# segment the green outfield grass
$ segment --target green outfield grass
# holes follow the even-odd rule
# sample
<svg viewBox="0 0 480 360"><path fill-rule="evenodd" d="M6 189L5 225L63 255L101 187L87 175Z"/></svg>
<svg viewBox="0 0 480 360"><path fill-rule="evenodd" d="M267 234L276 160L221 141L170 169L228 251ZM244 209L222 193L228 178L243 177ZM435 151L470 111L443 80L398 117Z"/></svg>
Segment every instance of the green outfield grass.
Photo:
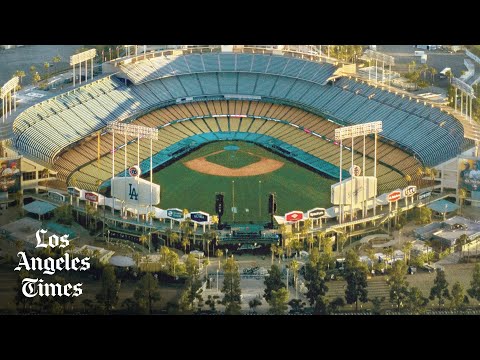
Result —
<svg viewBox="0 0 480 360"><path fill-rule="evenodd" d="M335 182L254 144L234 141L222 141L208 144L171 165L159 171L154 174L154 182L161 185L161 198L160 207L164 209L174 207L191 210L202 210L214 214L215 192L223 192L225 196L225 213L222 221L232 222L233 215L231 210L233 197L238 211L235 215L235 222L258 221L268 221L268 194L275 191L277 195L277 213L281 214L293 210L300 210L304 211L316 207L330 207L330 186ZM245 177L225 177L202 174L187 168L183 163L202 156L207 156L213 152L221 150L228 145L237 145L241 149L236 153L250 152L256 155L278 160L286 163L283 167L273 172L257 176ZM215 162L222 165L231 167L228 157L225 163Z"/></svg>
<svg viewBox="0 0 480 360"><path fill-rule="evenodd" d="M244 151L238 150L240 151L224 151L220 153L215 154L205 157L210 162L230 168L234 169L239 168L258 162L260 159L260 157L250 154Z"/></svg>

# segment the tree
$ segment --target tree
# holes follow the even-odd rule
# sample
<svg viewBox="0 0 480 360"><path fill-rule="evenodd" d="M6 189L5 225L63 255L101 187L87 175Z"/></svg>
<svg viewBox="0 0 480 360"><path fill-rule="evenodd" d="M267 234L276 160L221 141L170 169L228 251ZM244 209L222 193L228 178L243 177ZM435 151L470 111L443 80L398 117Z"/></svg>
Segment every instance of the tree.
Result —
<svg viewBox="0 0 480 360"><path fill-rule="evenodd" d="M342 233L338 233L337 236L337 243L339 246L337 246L337 251L339 251L339 250L338 247L341 247L341 249L340 251L343 251L343 247L347 239L346 235Z"/></svg>
<svg viewBox="0 0 480 360"><path fill-rule="evenodd" d="M104 308L107 313L117 304L118 300L118 294L120 287L120 285L116 278L113 266L105 266L102 273L102 281L100 293L96 294L96 299Z"/></svg>
<svg viewBox="0 0 480 360"><path fill-rule="evenodd" d="M473 273L472 279L470 283L470 287L467 291L468 295L474 299L480 302L480 263L476 263L475 266Z"/></svg>
<svg viewBox="0 0 480 360"><path fill-rule="evenodd" d="M179 234L175 232L173 232L170 236L170 245L171 247L173 243L173 247L175 247L175 245L179 240Z"/></svg>
<svg viewBox="0 0 480 360"><path fill-rule="evenodd" d="M177 253L173 251L169 251L167 256L166 263L168 271L168 273L176 277L176 268L178 264L179 258Z"/></svg>
<svg viewBox="0 0 480 360"><path fill-rule="evenodd" d="M249 306L252 311L252 313L256 313L255 308L263 304L262 303L256 296L255 298L249 301Z"/></svg>
<svg viewBox="0 0 480 360"><path fill-rule="evenodd" d="M408 283L406 280L407 265L402 261L400 260L393 263L391 275L387 282L390 288L390 301L396 304L398 311L405 301L408 295Z"/></svg>
<svg viewBox="0 0 480 360"><path fill-rule="evenodd" d="M296 295L297 293L297 286L298 274L300 266L299 262L295 259L290 263L290 267L292 271L293 275L294 284L296 292ZM297 295L295 296L298 297ZM287 280L288 282L288 279Z"/></svg>
<svg viewBox="0 0 480 360"><path fill-rule="evenodd" d="M385 297L378 298L380 297L376 296L372 299L371 298L372 306L372 314L376 315L380 315L381 311L381 306L384 301L385 301Z"/></svg>
<svg viewBox="0 0 480 360"><path fill-rule="evenodd" d="M413 246L413 242L412 241L408 241L403 245L402 250L404 253L405 261L408 265L409 264L411 252L411 250Z"/></svg>
<svg viewBox="0 0 480 360"><path fill-rule="evenodd" d="M182 310L185 311L191 311L193 308L193 304L196 299L200 301L202 298L200 289L201 287L201 282L199 276L199 267L198 260L192 255L194 254L189 254L185 262L185 267L187 275L187 278L185 290L180 301Z"/></svg>
<svg viewBox="0 0 480 360"><path fill-rule="evenodd" d="M41 81L41 77L39 73L37 72L35 72L32 76L32 80L35 86L37 86L40 81Z"/></svg>
<svg viewBox="0 0 480 360"><path fill-rule="evenodd" d="M426 308L427 305L429 301L428 298L424 297L421 291L417 287L413 287L409 289L407 298L406 299L406 307L410 313L415 314L421 314L425 312Z"/></svg>
<svg viewBox="0 0 480 360"><path fill-rule="evenodd" d="M284 249L280 247L278 248L277 249L278 261L280 264L281 259L284 254Z"/></svg>
<svg viewBox="0 0 480 360"><path fill-rule="evenodd" d="M68 204L64 204L54 209L54 214L56 218L58 223L69 225L71 225L73 221L72 209L73 207L72 206Z"/></svg>
<svg viewBox="0 0 480 360"><path fill-rule="evenodd" d="M189 240L187 236L184 236L182 239L181 243L184 248L184 252L186 255L187 251L187 246L191 245L190 244Z"/></svg>
<svg viewBox="0 0 480 360"><path fill-rule="evenodd" d="M293 299L288 302L288 304L291 309L289 313L294 314L300 314L304 313L304 308L306 304L305 302L304 302L300 299Z"/></svg>
<svg viewBox="0 0 480 360"><path fill-rule="evenodd" d="M224 265L224 280L223 285L221 291L224 295L222 302L226 307L225 314L230 315L240 314L241 293L240 282L240 275L238 265L233 257L228 258Z"/></svg>
<svg viewBox="0 0 480 360"><path fill-rule="evenodd" d="M436 73L437 75L437 70L433 67L430 68L430 73L432 77L432 83L433 85L435 78Z"/></svg>
<svg viewBox="0 0 480 360"><path fill-rule="evenodd" d="M393 259L394 250L393 247L387 247L384 251L384 252L386 256L386 257L390 259L391 262ZM388 265L388 262L387 263Z"/></svg>
<svg viewBox="0 0 480 360"><path fill-rule="evenodd" d="M274 244L273 243L270 247L271 255L271 265L273 265L274 257L276 253L277 249L277 246Z"/></svg>
<svg viewBox="0 0 480 360"><path fill-rule="evenodd" d="M264 282L265 288L264 293L264 297L268 303L271 299L271 297L272 291L276 291L282 288L286 287L281 278L281 273L280 268L276 265L271 265L271 269L268 272L268 276L266 276Z"/></svg>
<svg viewBox="0 0 480 360"><path fill-rule="evenodd" d="M143 234L139 237L139 241L142 246L146 246L145 245L148 240L148 236L146 234Z"/></svg>
<svg viewBox="0 0 480 360"><path fill-rule="evenodd" d="M48 62L44 62L44 65L43 65L46 71L46 77L44 78L48 79L49 77L49 73L50 63Z"/></svg>
<svg viewBox="0 0 480 360"><path fill-rule="evenodd" d="M445 299L450 299L450 294L448 288L448 283L446 280L444 271L437 269L437 272L433 287L431 289L429 299L433 301L437 297L439 306L443 305L445 301Z"/></svg>
<svg viewBox="0 0 480 360"><path fill-rule="evenodd" d="M347 286L345 292L345 297L348 304L356 303L355 304L356 311L358 311L358 303L359 301L364 303L368 301L367 278L367 272L365 264L360 263L358 256L352 249L347 252L345 264L345 279L347 282Z"/></svg>
<svg viewBox="0 0 480 360"><path fill-rule="evenodd" d="M21 306L21 312L24 313L26 312L26 308L27 304L32 304L32 298L28 298L23 294L22 289L23 284L22 283L23 279L31 277L30 273L24 269L22 268L19 273L17 278L16 287L14 288L15 292L15 296L14 300L17 307Z"/></svg>
<svg viewBox="0 0 480 360"><path fill-rule="evenodd" d="M313 262L310 260L306 265L305 279L306 283L307 291L306 296L309 301L310 305L314 307L314 313L321 313L323 308L321 305L324 304L324 297L328 290L325 279L326 274L324 264L320 261Z"/></svg>
<svg viewBox="0 0 480 360"><path fill-rule="evenodd" d="M140 279L134 292L134 298L138 304L141 311L148 310L148 314L152 314L152 304L160 300L160 290L158 282L152 274L148 272Z"/></svg>
<svg viewBox="0 0 480 360"><path fill-rule="evenodd" d="M19 77L20 81L20 85L22 82L22 78L26 76L25 71L21 70L17 70L13 75Z"/></svg>
<svg viewBox="0 0 480 360"><path fill-rule="evenodd" d="M58 55L57 55L53 57L52 60L53 66L54 66L62 60L60 56Z"/></svg>
<svg viewBox="0 0 480 360"><path fill-rule="evenodd" d="M275 315L284 315L285 313L288 309L287 300L288 302L288 293L286 289L284 288L280 288L282 289L272 291L271 298L268 302L270 306L269 313Z"/></svg>
<svg viewBox="0 0 480 360"><path fill-rule="evenodd" d="M419 208L418 216L417 220L417 224L427 224L431 222L432 210L429 208L425 206L421 206L423 207Z"/></svg>
<svg viewBox="0 0 480 360"><path fill-rule="evenodd" d="M457 281L453 285L451 293L450 306L451 309L463 310L465 306L469 301L467 296L464 293L464 289L462 285Z"/></svg>
<svg viewBox="0 0 480 360"><path fill-rule="evenodd" d="M211 296L213 295L208 295L207 301L205 301L205 304L210 307L210 311L213 313L217 312L216 311L215 305L221 302L219 302L219 296L217 295Z"/></svg>

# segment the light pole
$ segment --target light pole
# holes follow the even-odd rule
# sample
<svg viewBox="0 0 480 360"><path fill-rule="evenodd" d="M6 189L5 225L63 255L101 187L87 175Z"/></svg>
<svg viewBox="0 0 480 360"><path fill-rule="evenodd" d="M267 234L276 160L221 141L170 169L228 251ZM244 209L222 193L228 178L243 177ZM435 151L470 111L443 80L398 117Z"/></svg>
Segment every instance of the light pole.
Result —
<svg viewBox="0 0 480 360"><path fill-rule="evenodd" d="M232 180L232 219L234 223L235 221L235 201L234 184L234 180Z"/></svg>
<svg viewBox="0 0 480 360"><path fill-rule="evenodd" d="M217 281L216 288L218 294L218 288L219 274L219 269L216 270L217 277Z"/></svg>
<svg viewBox="0 0 480 360"><path fill-rule="evenodd" d="M228 248L225 249L226 255L226 260L228 260Z"/></svg>
<svg viewBox="0 0 480 360"><path fill-rule="evenodd" d="M259 218L261 218L261 183L262 183L260 179L259 182L259 190L258 194L259 200Z"/></svg>
<svg viewBox="0 0 480 360"><path fill-rule="evenodd" d="M287 273L287 277L286 286L287 292L288 294L289 288L289 269L288 266L286 269Z"/></svg>

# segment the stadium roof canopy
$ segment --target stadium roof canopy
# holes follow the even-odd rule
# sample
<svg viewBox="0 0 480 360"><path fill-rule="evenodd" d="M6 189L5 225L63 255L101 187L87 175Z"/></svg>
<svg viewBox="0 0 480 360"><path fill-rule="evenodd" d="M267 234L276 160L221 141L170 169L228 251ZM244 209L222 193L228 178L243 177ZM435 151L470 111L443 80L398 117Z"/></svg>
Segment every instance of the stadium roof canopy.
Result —
<svg viewBox="0 0 480 360"><path fill-rule="evenodd" d="M441 199L441 200L436 201L426 206L429 208L439 213L449 213L454 211L458 209L460 207L459 206L446 200Z"/></svg>
<svg viewBox="0 0 480 360"><path fill-rule="evenodd" d="M40 216L45 214L54 210L57 206L52 204L41 201L35 201L33 202L23 206L23 209L30 213L32 213Z"/></svg>

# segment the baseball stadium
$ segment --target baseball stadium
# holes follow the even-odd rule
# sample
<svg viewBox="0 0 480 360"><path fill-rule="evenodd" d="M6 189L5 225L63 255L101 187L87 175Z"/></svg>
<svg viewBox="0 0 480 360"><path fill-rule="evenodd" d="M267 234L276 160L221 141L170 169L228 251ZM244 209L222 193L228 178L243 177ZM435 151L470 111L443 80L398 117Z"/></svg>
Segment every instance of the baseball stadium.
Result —
<svg viewBox="0 0 480 360"><path fill-rule="evenodd" d="M105 314L257 314L296 314L401 313L416 314L449 310L459 313L479 314L480 280L480 155L480 46L443 45L321 45L0 45L0 261L0 313ZM74 282L85 289L81 302L67 297ZM48 274L38 264L51 262L59 273ZM446 276L453 285L448 304ZM40 299L25 291L39 290ZM86 266L77 272L75 260Z"/></svg>
<svg viewBox="0 0 480 360"><path fill-rule="evenodd" d="M127 177L131 166L138 166L142 177L160 186L159 202L149 204L150 209L128 212L122 204L122 216L148 215L153 205L160 221L163 209L185 209L212 214L216 213L215 195L223 194L224 207L222 221L228 223L268 223L273 213L282 214L292 211L306 212L313 208L331 208L330 217L338 220L337 211L331 202L332 186L351 177L351 169L358 165L364 175L376 177L376 196L415 184L419 188L426 186L425 177L417 169L441 165L474 146L471 123L450 108L432 103L385 83L380 83L357 76L351 64L293 46L275 50L260 46L186 46L173 49L144 51L103 62L101 72L94 77L87 64L92 58L72 60L74 84L67 89L15 108L3 122L2 133L6 145L31 162L48 169L57 189L63 191L71 188L109 197L112 178ZM338 131L353 126L359 128L371 122L381 122L381 130L338 139ZM149 137L140 131L125 131L115 134L117 124L139 128L155 129L155 136ZM80 63L80 82L75 83L75 65ZM274 212L270 199L273 193L276 201ZM105 197L103 206L109 206Z"/></svg>

